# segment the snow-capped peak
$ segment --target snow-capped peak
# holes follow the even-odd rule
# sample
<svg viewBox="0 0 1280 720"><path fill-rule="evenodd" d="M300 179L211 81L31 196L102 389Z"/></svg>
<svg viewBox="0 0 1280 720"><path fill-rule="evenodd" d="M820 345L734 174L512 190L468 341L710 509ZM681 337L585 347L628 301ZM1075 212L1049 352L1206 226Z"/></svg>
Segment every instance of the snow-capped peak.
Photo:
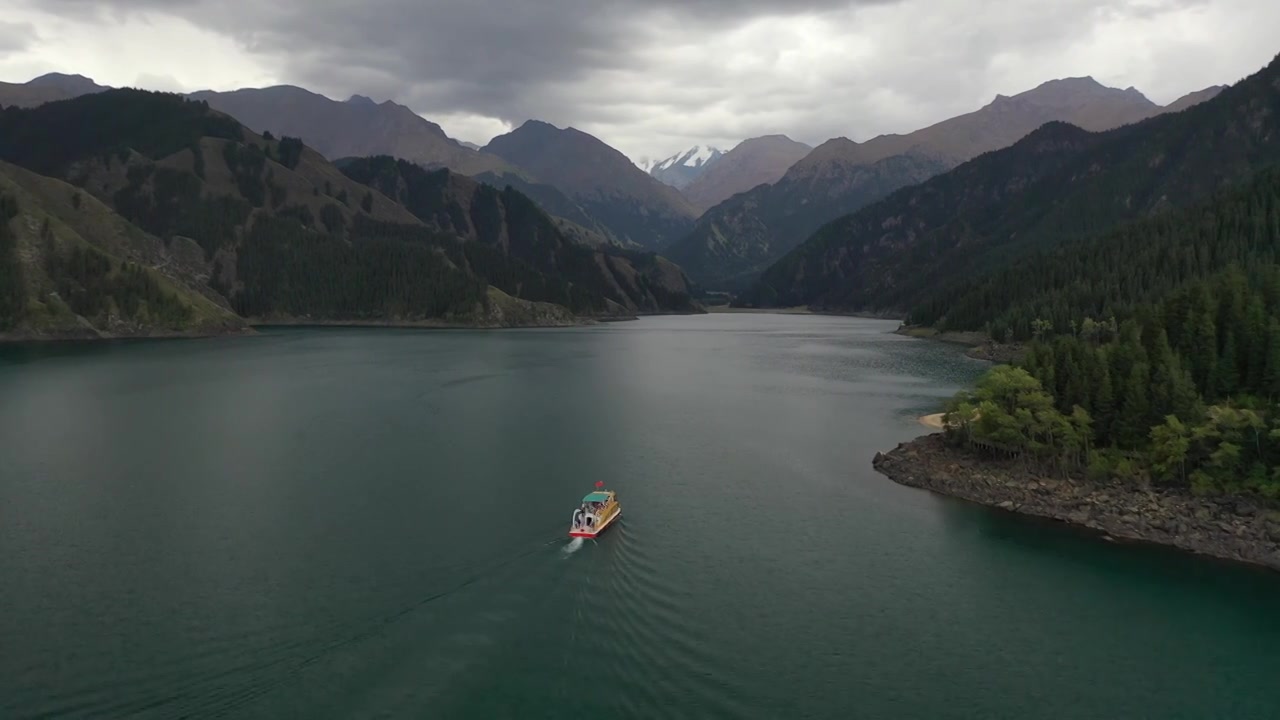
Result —
<svg viewBox="0 0 1280 720"><path fill-rule="evenodd" d="M648 170L652 172L664 170L679 166L698 170L724 153L715 147L699 145L671 156L663 160L652 163Z"/></svg>
<svg viewBox="0 0 1280 720"><path fill-rule="evenodd" d="M676 187L684 187L723 155L722 151L715 147L698 145L661 160L642 158L637 162L638 166L660 181Z"/></svg>

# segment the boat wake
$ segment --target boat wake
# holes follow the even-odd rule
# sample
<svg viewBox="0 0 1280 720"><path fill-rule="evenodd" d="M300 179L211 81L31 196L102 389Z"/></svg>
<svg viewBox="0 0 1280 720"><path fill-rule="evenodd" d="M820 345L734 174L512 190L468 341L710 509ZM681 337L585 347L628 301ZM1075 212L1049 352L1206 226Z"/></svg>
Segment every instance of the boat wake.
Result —
<svg viewBox="0 0 1280 720"><path fill-rule="evenodd" d="M574 553L584 545L584 538L580 537L573 537L571 541L562 548L562 557L566 558Z"/></svg>

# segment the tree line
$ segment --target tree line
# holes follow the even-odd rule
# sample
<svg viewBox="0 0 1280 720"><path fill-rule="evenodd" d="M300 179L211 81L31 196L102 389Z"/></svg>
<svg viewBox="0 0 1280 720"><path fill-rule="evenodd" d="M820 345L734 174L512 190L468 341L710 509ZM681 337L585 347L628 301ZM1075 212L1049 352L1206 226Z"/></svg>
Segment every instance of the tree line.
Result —
<svg viewBox="0 0 1280 720"><path fill-rule="evenodd" d="M488 307L486 283L449 262L444 251L432 244L355 227L351 241L304 227L294 219L263 215L256 218L238 257L237 276L243 286L233 299L236 310L245 317L291 316L357 320L390 319L413 320L464 316Z"/></svg>
<svg viewBox="0 0 1280 720"><path fill-rule="evenodd" d="M169 156L207 137L240 141L243 136L241 126L233 118L211 112L206 102L186 100L179 95L130 89L114 89L27 109L14 107L0 108L0 157L45 175L64 176L72 163L90 158L128 157L131 150L154 160Z"/></svg>
<svg viewBox="0 0 1280 720"><path fill-rule="evenodd" d="M1188 488L1201 494L1249 493L1280 501L1280 264L1247 272L1237 266L1173 292L1162 301L1138 307L1124 321L1084 319L1062 334L1051 334L1052 324L1042 320L1024 358L1016 365L992 369L973 393L960 393L948 406L947 420L953 439L1007 449L1059 468L1087 469L1095 475Z"/></svg>

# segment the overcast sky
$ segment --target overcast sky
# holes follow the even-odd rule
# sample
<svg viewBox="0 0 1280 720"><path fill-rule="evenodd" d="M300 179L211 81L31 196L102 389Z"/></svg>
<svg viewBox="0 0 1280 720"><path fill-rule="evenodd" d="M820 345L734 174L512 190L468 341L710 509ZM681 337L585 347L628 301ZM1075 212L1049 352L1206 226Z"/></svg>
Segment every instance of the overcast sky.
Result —
<svg viewBox="0 0 1280 720"><path fill-rule="evenodd" d="M1159 104L1208 85L1232 83L1264 66L1280 52L1280 3L1275 0L362 0L4 0L0 23L0 80L21 81L52 71L84 74L105 85L181 91L297 84L340 100L354 93L401 102L440 124L455 138L481 143L532 117L590 132L635 158L667 155L696 143L729 147L746 137L780 132L813 145L836 135L861 140L886 132L906 132L984 105L998 93L1013 95L1049 79L1089 75L1112 87L1135 86Z"/></svg>

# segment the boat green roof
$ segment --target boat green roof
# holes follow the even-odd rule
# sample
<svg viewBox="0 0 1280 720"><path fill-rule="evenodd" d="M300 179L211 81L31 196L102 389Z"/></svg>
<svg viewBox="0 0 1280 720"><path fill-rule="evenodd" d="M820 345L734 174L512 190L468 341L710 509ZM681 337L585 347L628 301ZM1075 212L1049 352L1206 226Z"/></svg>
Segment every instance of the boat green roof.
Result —
<svg viewBox="0 0 1280 720"><path fill-rule="evenodd" d="M607 492L597 491L588 494L584 497L582 502L604 502L608 501L610 496Z"/></svg>

